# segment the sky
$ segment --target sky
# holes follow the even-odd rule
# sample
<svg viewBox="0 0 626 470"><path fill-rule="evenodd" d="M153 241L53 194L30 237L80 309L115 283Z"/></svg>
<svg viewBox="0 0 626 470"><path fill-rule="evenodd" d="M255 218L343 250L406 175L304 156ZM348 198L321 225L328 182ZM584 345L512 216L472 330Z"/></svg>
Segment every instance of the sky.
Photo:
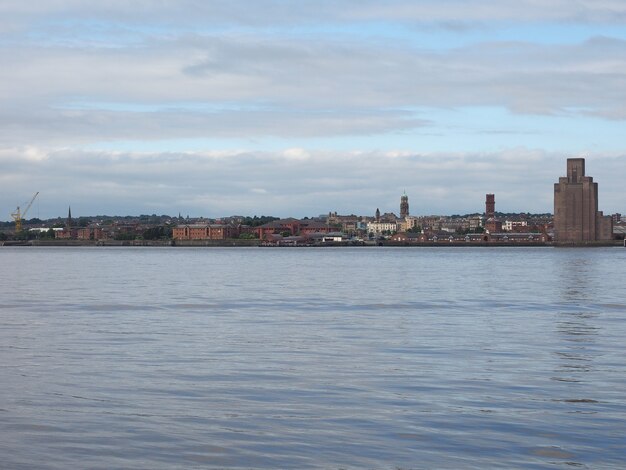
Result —
<svg viewBox="0 0 626 470"><path fill-rule="evenodd" d="M553 185L566 171L566 158L585 157L587 173L599 183L600 210L626 213L626 2L622 0L181 0L47 0L39 2L0 1L0 220L7 220L19 204L23 209L36 191L41 192L26 217L64 217L70 205L74 216L161 214L219 217L233 215L315 216L326 213L373 215L375 210L399 212L400 197L406 190L412 215L482 213L486 193L495 193L497 211L545 213L553 211Z"/></svg>

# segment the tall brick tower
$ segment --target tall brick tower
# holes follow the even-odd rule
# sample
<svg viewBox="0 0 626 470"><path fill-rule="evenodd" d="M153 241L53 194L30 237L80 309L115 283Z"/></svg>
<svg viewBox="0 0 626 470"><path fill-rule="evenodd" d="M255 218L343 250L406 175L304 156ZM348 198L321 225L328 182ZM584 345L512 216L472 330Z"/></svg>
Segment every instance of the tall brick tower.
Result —
<svg viewBox="0 0 626 470"><path fill-rule="evenodd" d="M554 230L556 242L565 243L581 243L611 240L613 227L611 216L604 216L602 212L598 210L598 184L593 182L593 178L585 175L585 158L575 158L567 160L567 177L559 177L559 182L554 185Z"/></svg>
<svg viewBox="0 0 626 470"><path fill-rule="evenodd" d="M401 197L400 208L400 218L404 218L408 216L409 214L409 206L408 197L405 191L404 193Z"/></svg>
<svg viewBox="0 0 626 470"><path fill-rule="evenodd" d="M496 217L495 216L495 195L493 194L486 194L485 212L485 216L487 219Z"/></svg>

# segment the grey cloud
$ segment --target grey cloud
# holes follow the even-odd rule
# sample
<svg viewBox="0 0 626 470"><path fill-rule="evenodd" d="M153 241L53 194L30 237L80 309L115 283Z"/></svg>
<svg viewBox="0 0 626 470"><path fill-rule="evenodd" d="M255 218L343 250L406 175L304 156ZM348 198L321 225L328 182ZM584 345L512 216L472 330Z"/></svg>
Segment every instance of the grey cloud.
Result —
<svg viewBox="0 0 626 470"><path fill-rule="evenodd" d="M565 156L521 148L489 153L444 153L430 154L371 152L308 152L294 149L283 152L214 152L151 154L75 151L14 148L0 150L0 163L14 174L0 185L0 209L5 219L14 206L36 191L40 191L40 217L63 215L69 203L77 215L104 213L178 213L218 217L236 213L308 216L333 210L346 213L372 214L377 206L386 211L396 211L400 194L405 188L409 195L413 214L482 212L485 192L496 192L499 211L551 211L553 184L564 171ZM608 213L623 210L620 175L626 154L609 156L588 155L588 171L600 184L600 207Z"/></svg>
<svg viewBox="0 0 626 470"><path fill-rule="evenodd" d="M250 139L272 136L304 138L349 135L365 135L411 129L427 125L428 121L415 118L413 113L399 110L352 109L344 110L291 110L287 109L243 111L225 110L210 112L159 110L150 112L108 111L96 109L29 109L0 110L0 143L7 145L23 142L42 143L49 145L68 146L115 140L145 140L200 138L243 138Z"/></svg>
<svg viewBox="0 0 626 470"><path fill-rule="evenodd" d="M407 110L426 107L498 106L523 114L589 114L610 119L623 119L626 99L626 41L600 37L575 45L539 45L524 43L484 43L446 51L433 52L395 43L380 44L332 40L302 40L289 43L269 36L217 37L195 35L114 49L79 47L49 47L25 46L0 49L0 59L10 72L0 75L0 119L4 130L0 132L5 143L62 142L66 145L93 140L210 137L359 135L410 129L428 124L429 116L416 116ZM113 111L97 107L111 103L154 106L153 111ZM216 105L217 111L203 112L193 109L196 104ZM87 102L81 109L62 109L75 102Z"/></svg>
<svg viewBox="0 0 626 470"><path fill-rule="evenodd" d="M331 22L374 21L380 20L423 23L434 22L459 25L475 22L504 21L556 21L586 23L600 22L621 23L626 22L626 5L621 0L545 0L540 2L532 0L424 0L419 2L408 0L388 0L384 2L376 0L302 0L295 2L288 0L257 0L253 2L245 0L173 0L159 1L157 7L151 0L109 0L105 2L95 2L88 0L48 0L44 2L26 2L15 0L4 0L0 6L0 13L14 22L33 22L40 18L52 18L86 20L105 20L125 23L146 22L180 26L200 25L207 26L229 24L262 26L304 24L319 21Z"/></svg>
<svg viewBox="0 0 626 470"><path fill-rule="evenodd" d="M601 22L617 23L626 21L626 5L618 0L580 0L574 2L570 0L545 0L540 2L533 0L461 0L414 2L403 0L393 0L382 2L367 0L360 3L360 8L355 8L353 15L366 19L384 19L400 21L414 21L418 22L433 21L448 23L465 24L473 22L498 21L526 21L530 22L543 21L559 21L584 23Z"/></svg>

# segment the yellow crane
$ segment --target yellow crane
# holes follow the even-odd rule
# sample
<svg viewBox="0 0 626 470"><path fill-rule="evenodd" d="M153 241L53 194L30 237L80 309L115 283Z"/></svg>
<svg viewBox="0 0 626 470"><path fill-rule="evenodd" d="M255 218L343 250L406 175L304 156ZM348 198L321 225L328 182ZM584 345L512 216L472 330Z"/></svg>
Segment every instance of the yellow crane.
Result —
<svg viewBox="0 0 626 470"><path fill-rule="evenodd" d="M36 192L28 204L26 208L22 213L18 205L16 211L11 213L11 215L15 222L15 233L21 232L22 228L22 221L31 207L33 203L39 192Z"/></svg>

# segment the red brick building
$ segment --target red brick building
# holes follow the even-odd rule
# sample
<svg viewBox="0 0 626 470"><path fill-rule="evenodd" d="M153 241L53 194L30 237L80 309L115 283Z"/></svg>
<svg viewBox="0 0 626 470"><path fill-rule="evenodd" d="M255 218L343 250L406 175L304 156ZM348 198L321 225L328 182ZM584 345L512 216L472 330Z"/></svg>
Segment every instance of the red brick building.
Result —
<svg viewBox="0 0 626 470"><path fill-rule="evenodd" d="M290 235L297 235L300 233L301 221L294 218L287 218L274 221L268 223L254 228L254 230L259 239L263 240L268 234L280 234L286 232Z"/></svg>
<svg viewBox="0 0 626 470"><path fill-rule="evenodd" d="M104 238L103 230L99 227L84 227L86 228L81 228L76 231L76 238L84 240L98 240Z"/></svg>
<svg viewBox="0 0 626 470"><path fill-rule="evenodd" d="M301 235L306 235L316 233L328 233L337 231L337 227L321 222L309 220L301 221L300 232Z"/></svg>
<svg viewBox="0 0 626 470"><path fill-rule="evenodd" d="M173 230L172 237L176 240L221 240L231 238L237 234L236 228L230 225L214 224L187 224L176 226Z"/></svg>
<svg viewBox="0 0 626 470"><path fill-rule="evenodd" d="M485 223L485 230L490 233L502 232L503 229L502 222L496 218L489 218Z"/></svg>
<svg viewBox="0 0 626 470"><path fill-rule="evenodd" d="M303 235L304 236L315 233L328 233L337 231L337 227L329 224L324 223L319 221L306 219L300 220L293 218L287 218L273 221L255 228L252 228L260 240L267 239L268 235L277 234L287 234L291 236Z"/></svg>
<svg viewBox="0 0 626 470"><path fill-rule="evenodd" d="M77 231L73 229L69 228L71 229L64 228L63 230L55 231L55 238L58 239L76 239L77 237Z"/></svg>

